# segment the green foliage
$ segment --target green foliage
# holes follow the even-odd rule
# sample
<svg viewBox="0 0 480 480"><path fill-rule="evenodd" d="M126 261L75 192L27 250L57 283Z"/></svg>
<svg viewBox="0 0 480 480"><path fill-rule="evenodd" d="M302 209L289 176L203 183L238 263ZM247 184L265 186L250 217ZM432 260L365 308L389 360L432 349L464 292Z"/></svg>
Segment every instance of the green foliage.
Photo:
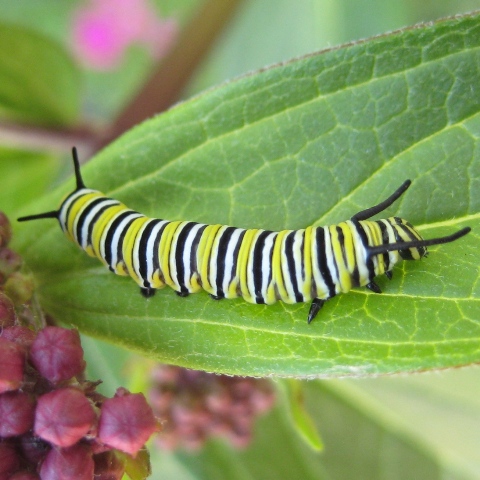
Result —
<svg viewBox="0 0 480 480"><path fill-rule="evenodd" d="M57 160L48 154L43 154L36 152L21 151L14 149L0 147L0 177L5 188L0 189L0 202L1 210L9 215L23 206L32 202L43 194L51 184L52 177L55 177L59 166Z"/></svg>
<svg viewBox="0 0 480 480"><path fill-rule="evenodd" d="M408 177L414 181L408 193L387 212L408 218L427 238L447 234L469 224L474 232L454 243L432 248L430 257L422 262L403 263L394 270L394 281L380 280L383 296L358 290L329 301L311 326L306 323L308 304L263 306L248 304L241 299L214 303L204 292L181 300L168 288L146 301L130 279L116 277L64 239L55 221L31 222L19 231L19 248L38 279L42 303L56 318L79 327L83 331L129 347L162 361L199 369L247 375L329 376L375 374L451 366L479 362L478 281L479 173L478 140L480 124L480 16L467 16L404 31L307 57L251 75L208 92L138 126L107 147L84 170L85 183L125 202L128 206L151 216L272 229L301 228L311 224L336 223L383 199ZM26 214L53 209L73 186L71 182L21 212Z"/></svg>
<svg viewBox="0 0 480 480"><path fill-rule="evenodd" d="M304 382L305 405L322 434L325 446L321 453L308 448L295 431L285 412L285 405L281 403L272 413L258 421L254 443L246 450L238 452L219 442L210 442L202 453L177 455L176 460L189 468L193 478L213 480L228 478L236 479L337 479L382 480L395 478L440 480L447 478L462 480L478 478L478 429L480 425L477 396L463 398L457 387L463 384L478 385L479 371L474 369L462 369L433 375L394 377L378 379L314 381ZM162 454L161 460L162 466L172 460L168 455Z"/></svg>
<svg viewBox="0 0 480 480"><path fill-rule="evenodd" d="M79 88L79 73L68 55L58 44L43 36L19 26L0 24L0 43L2 47L0 51L0 118L9 120L48 126L53 125L67 126L76 123L78 119L80 103Z"/></svg>

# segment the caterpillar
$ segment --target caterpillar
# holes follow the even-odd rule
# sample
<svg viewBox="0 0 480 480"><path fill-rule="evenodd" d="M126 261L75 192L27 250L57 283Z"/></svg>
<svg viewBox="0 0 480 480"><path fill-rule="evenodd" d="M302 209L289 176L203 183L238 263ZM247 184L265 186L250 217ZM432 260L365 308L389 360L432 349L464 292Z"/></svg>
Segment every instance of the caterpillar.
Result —
<svg viewBox="0 0 480 480"><path fill-rule="evenodd" d="M242 297L248 302L256 304L271 304L279 300L288 303L312 301L307 320L311 322L328 299L357 287L364 286L376 293L382 293L374 278L383 273L391 280L393 266L401 260L417 260L427 255L427 246L452 242L472 231L468 226L451 235L425 240L409 222L398 217L376 220L368 220L392 205L410 186L410 180L405 181L394 193L381 203L353 215L350 220L334 225L276 232L259 229L246 229L220 225L209 225L188 221L172 221L150 218L99 192L85 187L81 174L76 148L72 150L76 184L76 189L63 200L58 210L18 218L20 222L48 218L56 218L66 236L93 257L97 257L114 273L132 277L140 287L142 294L148 298L167 284L182 298L203 289L215 299Z"/></svg>

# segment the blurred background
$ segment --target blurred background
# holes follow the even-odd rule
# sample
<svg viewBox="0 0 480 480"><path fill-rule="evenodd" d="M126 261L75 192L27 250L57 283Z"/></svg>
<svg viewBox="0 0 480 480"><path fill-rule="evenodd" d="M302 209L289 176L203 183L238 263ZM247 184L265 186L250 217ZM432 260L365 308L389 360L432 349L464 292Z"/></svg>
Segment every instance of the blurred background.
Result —
<svg viewBox="0 0 480 480"><path fill-rule="evenodd" d="M36 129L0 130L0 148L15 148L27 143L37 150L50 138L47 150L57 152L56 160L47 159L52 172L62 170L59 152L68 150L72 138L90 145L92 151L127 127L126 119L143 118L233 78L299 56L415 24L479 9L480 0L391 0L303 0L299 2L288 0L209 1L193 0L15 0L0 0L0 21L25 27L46 36L61 45L74 62L81 92L80 123L64 130L48 127L40 132ZM310 478L342 479L357 478L480 479L480 375L477 367L389 378L311 381L302 382L305 407L323 440L325 450L317 452L300 438L291 421L288 394L281 386L277 406L257 423L253 440L246 448L239 449L222 440L211 439L201 448L192 451L152 448L153 478L172 479L225 479ZM90 363L90 378L104 378L104 389L111 396L116 384L143 385L142 368L131 368L141 361L114 347L87 338L83 341ZM0 170L4 181L21 184L21 169L0 152ZM154 111L136 111L131 104L145 102L145 87L148 83ZM0 195L0 204L14 212L20 200ZM46 188L54 175L50 174L38 181L38 190L31 191L32 197ZM37 161L24 157L24 162Z"/></svg>

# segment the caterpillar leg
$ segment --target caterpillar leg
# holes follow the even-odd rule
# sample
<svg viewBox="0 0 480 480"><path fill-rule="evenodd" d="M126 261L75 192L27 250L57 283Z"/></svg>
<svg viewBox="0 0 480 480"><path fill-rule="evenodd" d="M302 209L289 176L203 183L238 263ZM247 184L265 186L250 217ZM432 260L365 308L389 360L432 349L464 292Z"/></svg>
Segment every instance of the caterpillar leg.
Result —
<svg viewBox="0 0 480 480"><path fill-rule="evenodd" d="M214 300L221 300L225 298L225 296L223 295L218 295L210 294L210 297Z"/></svg>
<svg viewBox="0 0 480 480"><path fill-rule="evenodd" d="M327 300L316 298L312 300L311 306L309 312L307 321L309 325L311 322L316 316L326 301Z"/></svg>
<svg viewBox="0 0 480 480"><path fill-rule="evenodd" d="M382 293L382 292L379 286L373 281L372 281L366 285L367 288L373 292L378 294Z"/></svg>
<svg viewBox="0 0 480 480"><path fill-rule="evenodd" d="M152 297L156 292L156 291L154 288L140 287L140 291L142 295L146 298Z"/></svg>
<svg viewBox="0 0 480 480"><path fill-rule="evenodd" d="M385 273L386 277L390 280L393 278L393 274L392 271L386 271Z"/></svg>
<svg viewBox="0 0 480 480"><path fill-rule="evenodd" d="M183 298L188 296L189 294L189 292L187 291L183 291L183 290L181 291L176 291L176 293L179 297L183 297Z"/></svg>

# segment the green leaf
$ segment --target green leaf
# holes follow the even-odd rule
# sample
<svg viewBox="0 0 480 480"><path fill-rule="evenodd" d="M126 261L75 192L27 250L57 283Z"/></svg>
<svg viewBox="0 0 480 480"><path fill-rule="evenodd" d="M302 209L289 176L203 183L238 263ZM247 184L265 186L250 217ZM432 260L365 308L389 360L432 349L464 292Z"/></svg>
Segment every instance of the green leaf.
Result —
<svg viewBox="0 0 480 480"><path fill-rule="evenodd" d="M56 177L59 169L59 164L58 159L48 154L0 147L0 177L2 180L0 192L0 209L9 215L36 199L51 185L52 179Z"/></svg>
<svg viewBox="0 0 480 480"><path fill-rule="evenodd" d="M62 47L50 39L23 27L5 24L0 24L0 43L2 47L0 51L0 117L8 120L50 126L60 125L65 126L74 124L78 119L80 107L80 75L72 60Z"/></svg>
<svg viewBox="0 0 480 480"><path fill-rule="evenodd" d="M455 366L480 361L478 242L480 198L480 16L473 15L415 28L302 58L243 78L210 91L136 127L103 150L84 170L85 183L125 202L130 207L151 216L279 230L339 222L389 196L407 177L413 180L412 188L384 214L402 216L418 227L427 238L449 234L469 224L474 232L453 243L431 248L430 257L421 262L405 262L394 268L394 280L378 279L383 296L360 289L329 300L315 321L307 326L308 304L249 305L242 299L214 302L204 292L181 299L167 288L146 301L130 279L116 277L65 239L54 221L31 222L18 231L18 245L37 278L44 307L59 320L79 327L82 331L121 344L162 361L197 369L247 375L323 376L376 374ZM33 204L24 214L52 210L73 187L72 182Z"/></svg>
<svg viewBox="0 0 480 480"><path fill-rule="evenodd" d="M289 410L294 424L299 434L312 449L319 451L323 450L323 442L319 434L314 425L311 417L305 408L304 401L303 382L295 379L287 379L284 383L288 401Z"/></svg>

